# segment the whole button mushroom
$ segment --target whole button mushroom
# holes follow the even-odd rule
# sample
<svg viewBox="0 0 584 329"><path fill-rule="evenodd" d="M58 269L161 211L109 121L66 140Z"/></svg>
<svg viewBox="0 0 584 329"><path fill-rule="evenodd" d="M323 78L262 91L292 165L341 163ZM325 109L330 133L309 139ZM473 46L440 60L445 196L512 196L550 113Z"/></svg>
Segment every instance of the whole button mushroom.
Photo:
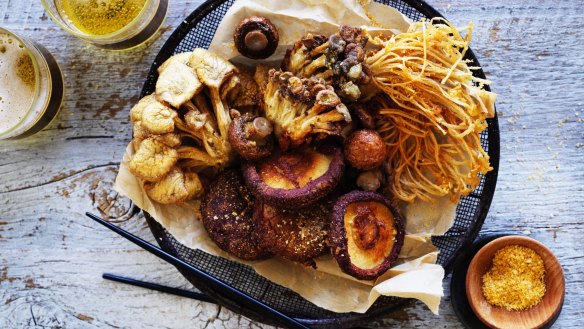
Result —
<svg viewBox="0 0 584 329"><path fill-rule="evenodd" d="M363 170L370 170L380 166L386 157L387 151L384 143L380 135L375 130L363 129L354 131L347 139L345 142L345 157L346 159L352 167Z"/></svg>
<svg viewBox="0 0 584 329"><path fill-rule="evenodd" d="M242 55L251 59L265 59L274 53L278 45L279 40L279 36L277 28L272 23L269 19L263 17L251 16L242 20L235 30L234 35L234 42L237 49Z"/></svg>

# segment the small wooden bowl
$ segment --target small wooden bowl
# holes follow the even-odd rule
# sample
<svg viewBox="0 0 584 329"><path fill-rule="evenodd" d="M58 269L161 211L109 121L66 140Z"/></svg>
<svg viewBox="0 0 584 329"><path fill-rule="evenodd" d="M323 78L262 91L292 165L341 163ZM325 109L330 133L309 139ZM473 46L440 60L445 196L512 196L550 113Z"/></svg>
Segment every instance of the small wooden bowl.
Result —
<svg viewBox="0 0 584 329"><path fill-rule="evenodd" d="M540 328L557 315L562 306L565 293L565 282L562 268L558 260L548 248L536 240L522 236L505 236L492 241L479 250L470 263L466 277L466 292L470 306L479 319L491 328ZM528 247L536 252L544 261L545 272L546 292L541 302L529 309L522 311L508 311L503 308L489 305L482 292L482 277L492 266L492 261L497 250L509 245L516 245Z"/></svg>

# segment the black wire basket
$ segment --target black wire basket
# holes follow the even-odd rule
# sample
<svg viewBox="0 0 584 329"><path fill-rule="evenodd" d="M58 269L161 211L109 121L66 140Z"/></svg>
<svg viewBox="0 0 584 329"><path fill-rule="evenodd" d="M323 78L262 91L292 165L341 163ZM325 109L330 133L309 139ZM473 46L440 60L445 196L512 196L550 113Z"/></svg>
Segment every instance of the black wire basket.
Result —
<svg viewBox="0 0 584 329"><path fill-rule="evenodd" d="M193 265L274 308L310 326L320 328L341 328L358 325L368 319L388 313L401 307L410 300L396 297L380 297L366 313L337 313L320 308L290 290L272 282L259 275L250 267L197 250L190 249L180 243L146 212L145 216L152 232L163 249L174 254ZM482 147L488 152L493 170L481 177L480 185L469 195L462 198L456 210L456 218L452 227L445 235L431 238L434 244L440 251L437 262L444 267L447 273L451 271L455 259L460 252L469 246L479 233L490 206L494 194L499 164L499 132L497 116L487 120L489 128L481 134ZM158 76L156 70L160 64L174 54L189 51L197 47L208 48L219 24L235 0L208 0L198 8L174 31L155 58L142 91L142 96L150 94L155 90L155 84ZM425 2L417 0L375 0L377 2L392 6L411 19L417 21L425 18L444 17ZM184 276L196 287L213 298L220 304L251 319L265 323L274 324L260 314L255 313L244 306L234 303L228 296L222 295L199 283L189 273L181 271ZM470 49L465 56L473 61L475 65L480 65ZM475 70L474 75L480 78L485 78L483 70Z"/></svg>

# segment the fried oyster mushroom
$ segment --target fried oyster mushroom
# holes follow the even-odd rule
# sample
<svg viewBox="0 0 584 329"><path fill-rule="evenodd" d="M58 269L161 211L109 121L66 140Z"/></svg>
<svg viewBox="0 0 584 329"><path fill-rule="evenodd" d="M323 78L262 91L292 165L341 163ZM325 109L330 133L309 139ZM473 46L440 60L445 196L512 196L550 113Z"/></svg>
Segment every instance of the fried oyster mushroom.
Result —
<svg viewBox="0 0 584 329"><path fill-rule="evenodd" d="M308 266L317 267L314 259L327 253L328 249L327 242L330 208L326 203L317 204L296 210L288 210L259 201L257 201L254 211L255 235L261 246L279 256Z"/></svg>
<svg viewBox="0 0 584 329"><path fill-rule="evenodd" d="M229 144L227 132L231 119L225 97L238 87L239 81L236 68L224 59L203 49L196 49L192 52L174 55L160 66L156 92L141 99L130 111L130 118L133 124L134 137L132 141L135 152L129 163L129 169L142 183L146 192L151 199L162 204L172 204L181 203L200 196L203 191L201 177L205 182L232 162L236 155ZM224 91L226 95L220 95L220 90Z"/></svg>
<svg viewBox="0 0 584 329"><path fill-rule="evenodd" d="M255 225L252 218L254 205L254 198L245 185L239 171L235 170L229 170L221 173L211 185L203 199L201 207L203 224L212 240L223 250L239 258L246 260L255 260L269 258L272 254L259 245L254 235Z"/></svg>
<svg viewBox="0 0 584 329"><path fill-rule="evenodd" d="M329 237L329 244L333 255L342 271L358 279L365 280L374 280L390 268L397 258L403 244L405 234L403 221L398 213L388 200L380 194L372 192L354 191L340 197L335 203L332 212Z"/></svg>
<svg viewBox="0 0 584 329"><path fill-rule="evenodd" d="M281 149L295 148L303 144L308 144L314 139L318 140L330 135L340 135L343 127L352 120L347 108L341 101L331 86L326 84L323 79L313 78L300 78L289 72L271 69L266 79L256 72L256 80L263 92L263 100L262 104L265 116L274 124L274 132ZM261 66L258 70L262 70Z"/></svg>
<svg viewBox="0 0 584 329"><path fill-rule="evenodd" d="M162 204L177 204L193 198L202 195L203 191L203 187L198 175L195 173L184 173L179 167L173 166L167 175L157 182L147 182L144 184L144 188L148 196L152 199Z"/></svg>
<svg viewBox="0 0 584 329"><path fill-rule="evenodd" d="M328 144L315 147L305 147L285 152L276 152L268 158L254 163L246 162L242 163L242 170L246 184L257 198L268 203L285 208L292 208L303 207L314 203L334 189L340 181L344 171L344 165L341 148Z"/></svg>
<svg viewBox="0 0 584 329"><path fill-rule="evenodd" d="M195 70L190 65L191 53L181 53L171 57L158 68L158 72L159 76L156 85L155 93L156 97L163 101L168 103L175 108L179 108L201 90L203 86L197 75Z"/></svg>
<svg viewBox="0 0 584 329"><path fill-rule="evenodd" d="M175 149L168 146L154 138L150 137L142 141L139 146L134 155L131 159L129 165L130 172L137 177L150 182L158 181L164 177L178 161L178 153Z"/></svg>

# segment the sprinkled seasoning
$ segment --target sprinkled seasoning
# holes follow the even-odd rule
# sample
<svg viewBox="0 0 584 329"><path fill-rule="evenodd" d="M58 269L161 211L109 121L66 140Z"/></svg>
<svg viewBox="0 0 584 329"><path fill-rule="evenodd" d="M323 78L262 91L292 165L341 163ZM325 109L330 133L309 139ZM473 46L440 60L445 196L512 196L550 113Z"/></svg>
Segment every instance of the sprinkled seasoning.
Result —
<svg viewBox="0 0 584 329"><path fill-rule="evenodd" d="M95 35L102 35L114 32L124 27L137 17L147 0L64 0L62 3L62 9L67 18L78 28L84 32Z"/></svg>
<svg viewBox="0 0 584 329"><path fill-rule="evenodd" d="M529 248L512 244L497 251L493 259L493 266L482 278L482 282L483 294L488 303L494 306L498 306L510 311L518 311L527 309L532 307L539 303L543 297L546 291L545 280L545 269L543 260L536 252Z"/></svg>

